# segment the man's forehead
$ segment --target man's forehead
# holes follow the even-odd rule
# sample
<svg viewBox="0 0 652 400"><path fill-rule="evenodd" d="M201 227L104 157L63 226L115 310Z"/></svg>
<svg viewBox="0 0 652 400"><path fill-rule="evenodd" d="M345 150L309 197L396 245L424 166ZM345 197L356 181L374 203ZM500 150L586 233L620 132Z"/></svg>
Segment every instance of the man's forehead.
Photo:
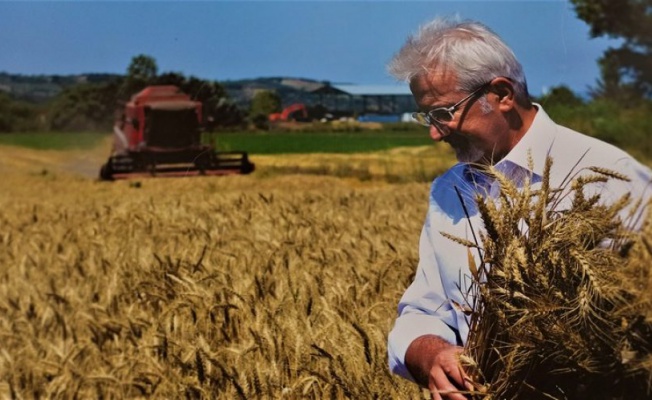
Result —
<svg viewBox="0 0 652 400"><path fill-rule="evenodd" d="M434 71L416 75L410 82L410 88L414 95L423 98L424 100L430 98L435 99L445 95L448 93L455 91L457 82L456 74L446 71Z"/></svg>

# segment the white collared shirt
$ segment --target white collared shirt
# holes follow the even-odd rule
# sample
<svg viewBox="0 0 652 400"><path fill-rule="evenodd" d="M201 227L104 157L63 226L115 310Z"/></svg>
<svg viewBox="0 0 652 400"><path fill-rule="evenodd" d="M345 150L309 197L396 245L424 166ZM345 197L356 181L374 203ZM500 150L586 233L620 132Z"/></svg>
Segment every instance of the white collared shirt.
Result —
<svg viewBox="0 0 652 400"><path fill-rule="evenodd" d="M428 211L419 241L419 262L414 280L404 293L398 305L398 316L388 338L388 354L390 370L410 380L414 380L404 364L405 353L413 340L423 335L434 334L453 344L461 345L465 343L469 329L469 320L461 308L472 303L472 299L466 297L471 284L467 248L444 237L440 232L474 241L473 232L479 241L478 231L483 225L475 204L476 193L496 197L499 190L498 184L490 181L478 182L468 165L459 163L435 179L431 187ZM592 189L601 195L601 202L615 201L628 192L635 198L649 199L652 194L652 171L638 162L625 152L611 145L554 123L537 103L538 110L531 126L525 135L506 157L494 166L518 185L530 174L533 186L540 184L547 156L551 156L553 160L550 177L550 187L559 187L570 171L581 171L585 168L595 166L606 168L626 175L632 180L628 182L611 179L606 183L593 185ZM533 170L528 169L528 155L533 159ZM479 262L477 254L473 253L477 266Z"/></svg>

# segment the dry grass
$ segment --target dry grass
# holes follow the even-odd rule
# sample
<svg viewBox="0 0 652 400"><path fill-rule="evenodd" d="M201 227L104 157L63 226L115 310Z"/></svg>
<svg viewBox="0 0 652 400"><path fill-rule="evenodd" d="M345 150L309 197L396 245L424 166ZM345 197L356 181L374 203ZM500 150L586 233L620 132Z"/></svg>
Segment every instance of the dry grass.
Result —
<svg viewBox="0 0 652 400"><path fill-rule="evenodd" d="M418 182L431 182L433 178L447 169L454 163L454 155L439 145L422 147L405 147L366 154L321 154L299 155L293 154L281 156L255 156L259 175L266 176L294 173L343 177L352 177L362 180L378 180L393 183Z"/></svg>
<svg viewBox="0 0 652 400"><path fill-rule="evenodd" d="M448 164L426 148L340 158L333 155L256 157L258 172L251 176L163 179L101 183L89 178L109 152L105 148L87 152L38 152L0 147L0 250L0 398L421 398L424 394L414 385L389 374L386 364L386 339L400 295L411 281L417 260L416 243L427 205L428 183L388 184L392 176L420 176L414 160L425 159L426 170L439 170ZM652 363L649 346L652 294L650 227L623 256L595 246L607 237L623 243L620 227L609 218L619 207L593 208L592 199L576 196L575 213L564 215L548 211L558 192L545 187L539 192L518 192L505 182L500 208L486 203L482 209L488 229L482 248L494 272L477 290L494 301L482 303L471 334L469 361L477 363L477 382L486 384L484 398L606 398L587 394L596 380L623 398L645 398ZM525 220L530 226L530 240L519 233ZM488 274L482 264L476 274ZM556 388L545 387L553 377ZM608 269L618 265L618 274Z"/></svg>
<svg viewBox="0 0 652 400"><path fill-rule="evenodd" d="M365 181L301 175L260 177L255 175L214 178L145 179L137 182L104 183L65 173L58 161L68 163L71 159L55 154L22 164L28 153L3 152L4 175L0 185L0 266L0 397L5 398L361 398L418 398L422 392L414 385L388 374L385 340L400 296L410 281L417 261L416 242L427 204L428 184L389 185L377 180Z"/></svg>
<svg viewBox="0 0 652 400"><path fill-rule="evenodd" d="M487 399L648 399L652 394L652 281L649 271L652 258L652 213L642 233L633 234L617 214L632 201L627 195L613 205L600 205L598 196L588 196L586 189L589 184L622 177L607 170L592 168L591 174L577 177L564 188L550 188L547 177L552 164L549 160L541 189L519 191L498 174L502 193L498 201L479 200L479 207L486 230L478 250L482 252L483 265L471 267L475 284L473 292L480 300L474 304L466 360L478 386L476 398Z"/></svg>
<svg viewBox="0 0 652 400"><path fill-rule="evenodd" d="M293 174L327 176L332 176L367 181L379 181L393 183L402 183L417 182L430 183L434 177L446 170L455 162L454 153L443 143L436 143L431 146L415 147L403 147L371 153L357 154L327 154L250 155L256 166L256 176L262 178ZM97 177L99 173L99 166L106 161L111 149L111 137L107 136L103 143L95 148L86 150L43 150L37 151L16 147L0 145L0 155L7 155L0 158L0 173L10 174L14 171L41 173L61 172L91 178Z"/></svg>

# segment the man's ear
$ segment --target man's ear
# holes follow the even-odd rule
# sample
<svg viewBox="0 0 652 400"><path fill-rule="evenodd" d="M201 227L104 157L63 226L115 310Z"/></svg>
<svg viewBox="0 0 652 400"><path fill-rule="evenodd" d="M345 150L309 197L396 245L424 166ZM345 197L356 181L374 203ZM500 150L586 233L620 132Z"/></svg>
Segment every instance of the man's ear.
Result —
<svg viewBox="0 0 652 400"><path fill-rule="evenodd" d="M494 79L491 83L490 91L496 95L497 99L498 106L502 112L510 111L515 105L515 94L514 87L512 83L509 79L503 77L499 77Z"/></svg>

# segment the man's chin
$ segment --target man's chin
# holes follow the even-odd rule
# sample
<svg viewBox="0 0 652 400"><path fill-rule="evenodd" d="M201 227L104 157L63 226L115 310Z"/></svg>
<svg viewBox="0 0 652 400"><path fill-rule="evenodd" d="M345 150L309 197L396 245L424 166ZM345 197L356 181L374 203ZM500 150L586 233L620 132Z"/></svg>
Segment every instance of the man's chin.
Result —
<svg viewBox="0 0 652 400"><path fill-rule="evenodd" d="M468 141L462 139L462 137L457 135L451 134L443 139L446 143L450 145L454 152L459 163L474 163L479 162L482 158L484 154L483 152L469 145Z"/></svg>
<svg viewBox="0 0 652 400"><path fill-rule="evenodd" d="M478 152L463 151L459 151L455 149L456 157L457 161L461 163L480 163L484 155Z"/></svg>

